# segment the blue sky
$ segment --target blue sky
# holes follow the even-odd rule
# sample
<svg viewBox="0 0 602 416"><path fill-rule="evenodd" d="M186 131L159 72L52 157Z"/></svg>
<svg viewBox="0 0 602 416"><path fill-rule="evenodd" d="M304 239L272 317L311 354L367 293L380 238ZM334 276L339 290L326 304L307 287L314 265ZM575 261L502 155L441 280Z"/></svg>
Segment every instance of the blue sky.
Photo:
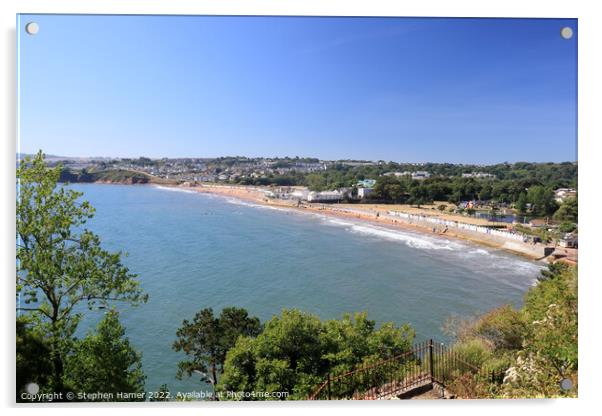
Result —
<svg viewBox="0 0 602 416"><path fill-rule="evenodd" d="M47 154L71 156L157 157L274 156L311 156L326 159L361 159L415 162L492 163L507 161L576 161L577 20L573 19L466 19L259 17L21 15L19 22L20 62L20 151L28 154L42 148ZM26 35L23 27L32 20L38 23L41 31L35 36ZM567 41L559 35L562 27L571 26L576 36Z"/></svg>

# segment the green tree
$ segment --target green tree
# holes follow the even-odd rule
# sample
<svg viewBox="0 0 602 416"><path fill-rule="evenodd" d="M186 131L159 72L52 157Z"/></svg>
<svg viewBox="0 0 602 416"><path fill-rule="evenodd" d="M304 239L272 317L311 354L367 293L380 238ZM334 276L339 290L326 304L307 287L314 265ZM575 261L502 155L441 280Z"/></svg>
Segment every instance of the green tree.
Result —
<svg viewBox="0 0 602 416"><path fill-rule="evenodd" d="M17 401L22 401L21 394L28 383L36 383L40 388L40 392L49 392L48 387L48 383L52 375L53 368L50 353L49 347L41 335L32 329L30 320L26 316L17 318L16 325L16 381Z"/></svg>
<svg viewBox="0 0 602 416"><path fill-rule="evenodd" d="M490 183L485 183L481 188L479 192L478 199L482 201L486 201L492 198L492 184Z"/></svg>
<svg viewBox="0 0 602 416"><path fill-rule="evenodd" d="M107 399L101 399L101 401L143 401L145 397L135 395L144 393L144 386L145 376L142 370L141 354L134 350L125 334L125 330L120 323L118 313L114 310L110 310L98 324L95 332L89 332L84 339L76 341L72 353L68 355L65 364L65 380L70 389L77 392L95 392L112 393L114 397ZM136 393L129 398L120 398L115 394L120 393Z"/></svg>
<svg viewBox="0 0 602 416"><path fill-rule="evenodd" d="M411 347L414 337L414 331L408 326L396 327L388 322L376 330L374 321L368 319L365 313L344 316L342 320L330 320L322 322L317 316L299 311L285 309L280 316L275 316L265 324L263 331L256 338L240 337L233 348L228 352L222 377L218 387L219 391L252 392L256 391L269 392L288 392L288 399L303 399L330 373L334 374L351 370L357 366L388 358L406 351Z"/></svg>
<svg viewBox="0 0 602 416"><path fill-rule="evenodd" d="M400 202L403 198L405 194L405 188L404 183L400 180L393 176L382 176L377 178L374 187L374 198L389 201Z"/></svg>
<svg viewBox="0 0 602 416"><path fill-rule="evenodd" d="M540 185L536 185L529 188L527 193L527 197L528 201L532 204L532 210L535 215L552 215L556 211L557 207L556 201L554 199L554 192L550 188L546 188Z"/></svg>
<svg viewBox="0 0 602 416"><path fill-rule="evenodd" d="M432 202L432 200L429 196L426 187L420 183L416 182L416 184L412 186L409 191L410 195L410 202L418 206L419 207L423 204Z"/></svg>
<svg viewBox="0 0 602 416"><path fill-rule="evenodd" d="M220 367L223 366L227 352L230 348L234 346L237 340L241 336L255 337L261 332L261 325L260 320L256 317L250 317L247 311L243 308L229 307L225 307L222 311L218 319L220 334L220 342L221 346L219 359Z"/></svg>
<svg viewBox="0 0 602 416"><path fill-rule="evenodd" d="M210 383L215 391L215 386L218 381L218 374L222 372L227 351L234 346L240 336L254 337L261 331L261 325L259 319L255 317L250 317L245 309L232 307L223 309L219 317L215 317L212 308L204 308L196 314L192 321L184 320L181 327L175 332L178 338L173 345L174 351L182 351L190 358L178 363L177 377L181 379L184 375L191 376L195 373L201 376L201 380Z"/></svg>
<svg viewBox="0 0 602 416"><path fill-rule="evenodd" d="M75 312L81 303L91 309L105 308L113 301L126 301L135 304L146 301L147 297L141 291L136 277L121 262L121 252L111 253L102 248L99 236L86 229L85 224L94 214L94 208L86 201L78 202L81 193L57 186L61 167L50 168L46 166L41 150L34 158L22 161L17 169L18 192L16 212L17 222L17 256L16 289L21 299L19 310L29 314L36 329L47 341L53 366L51 381L53 391L63 391L64 359L73 346L73 335L82 316L81 312Z"/></svg>
<svg viewBox="0 0 602 416"><path fill-rule="evenodd" d="M564 222L559 225L558 230L562 233L571 233L577 230L577 224L576 224L572 222Z"/></svg>
<svg viewBox="0 0 602 416"><path fill-rule="evenodd" d="M307 185L311 191L324 191L327 185L326 182L326 179L324 175L312 173L307 175L306 178Z"/></svg>
<svg viewBox="0 0 602 416"><path fill-rule="evenodd" d="M570 197L565 200L560 206L554 215L554 219L561 221L571 222L576 223L578 222L578 202L577 197Z"/></svg>
<svg viewBox="0 0 602 416"><path fill-rule="evenodd" d="M527 210L527 205L528 201L526 193L522 192L520 194L516 203L516 208L520 214L525 214Z"/></svg>
<svg viewBox="0 0 602 416"><path fill-rule="evenodd" d="M547 268L542 269L540 272L540 276L537 277L538 281L543 281L555 279L561 276L569 270L570 266L564 263L557 262L548 264ZM537 290L537 295L533 298L536 299L541 298L541 290ZM533 296L534 290L528 292L527 296ZM550 301L554 301L551 298Z"/></svg>

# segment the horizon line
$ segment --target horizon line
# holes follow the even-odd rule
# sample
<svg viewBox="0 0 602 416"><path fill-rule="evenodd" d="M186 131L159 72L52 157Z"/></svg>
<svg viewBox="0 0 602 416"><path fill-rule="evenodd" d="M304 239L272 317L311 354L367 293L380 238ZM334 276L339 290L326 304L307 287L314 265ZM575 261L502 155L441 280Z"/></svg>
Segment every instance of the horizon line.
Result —
<svg viewBox="0 0 602 416"><path fill-rule="evenodd" d="M174 159L208 159L231 158L264 159L316 159L321 162L331 162L344 161L374 163L378 163L382 162L386 163L407 164L442 164L490 166L504 164L526 163L543 164L553 163L557 164L570 163L578 163L578 159L554 161L550 160L544 161L521 160L509 161L509 160L494 162L470 162L430 161L401 161L378 159L366 159L344 158L329 159L312 156L302 156L298 155L292 156L280 156L276 155L272 156L257 156L235 155L207 156L146 156L142 155L134 156L105 156L101 155L87 156L59 155L43 152L46 158L51 158L60 160L73 159L134 159L147 158L151 160ZM16 152L17 157L37 154L37 152Z"/></svg>

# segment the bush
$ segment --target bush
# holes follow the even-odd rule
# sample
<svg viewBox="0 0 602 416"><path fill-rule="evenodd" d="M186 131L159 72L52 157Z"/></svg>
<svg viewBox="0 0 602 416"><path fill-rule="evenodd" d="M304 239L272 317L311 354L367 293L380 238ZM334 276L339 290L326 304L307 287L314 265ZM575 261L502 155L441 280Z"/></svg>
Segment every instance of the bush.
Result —
<svg viewBox="0 0 602 416"><path fill-rule="evenodd" d="M486 342L479 338L476 338L455 344L453 348L453 351L458 354L467 362L479 368L484 362L490 358L492 353L491 348Z"/></svg>
<svg viewBox="0 0 602 416"><path fill-rule="evenodd" d="M317 316L296 310L283 310L281 316L275 316L265 324L263 331L256 338L240 337L233 348L228 351L221 380L218 386L219 391L251 392L255 391L274 392L289 392L288 399L304 399L330 374L336 374L349 371L361 365L389 358L407 351L411 348L415 332L407 325L397 327L389 323L376 330L374 321L368 320L366 313L358 313L353 316L347 315L339 320L321 321ZM349 397L356 385L349 391L336 391L341 397ZM374 380L357 380L368 383ZM360 392L363 385L358 387Z"/></svg>
<svg viewBox="0 0 602 416"><path fill-rule="evenodd" d="M559 225L559 231L563 233L571 233L577 230L577 224L570 222L564 222Z"/></svg>
<svg viewBox="0 0 602 416"><path fill-rule="evenodd" d="M500 397L515 398L538 397L577 397L576 385L578 368L577 307L577 268L558 263L549 265L547 270L543 270L538 285L530 289L526 295L524 307L519 311L507 306L492 310L476 320L463 322L456 334L458 340L454 347L455 351L481 367L480 375L462 375L453 379L448 388L461 397ZM565 378L571 379L575 387L568 391L560 389L560 381ZM486 378L492 372L505 372L503 382Z"/></svg>
<svg viewBox="0 0 602 416"><path fill-rule="evenodd" d="M483 315L467 327L463 329L459 335L461 340L466 341L476 338L481 340L487 344L494 350L510 350L519 349L527 332L527 325L521 312L514 310L510 305L506 305L493 310Z"/></svg>

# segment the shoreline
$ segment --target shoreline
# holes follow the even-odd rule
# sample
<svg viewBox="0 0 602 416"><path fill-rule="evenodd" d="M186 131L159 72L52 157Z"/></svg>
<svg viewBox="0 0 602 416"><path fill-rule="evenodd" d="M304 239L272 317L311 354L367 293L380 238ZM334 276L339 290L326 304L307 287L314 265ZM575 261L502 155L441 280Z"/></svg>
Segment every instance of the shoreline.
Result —
<svg viewBox="0 0 602 416"><path fill-rule="evenodd" d="M393 217L387 214L386 210L373 208L369 211L364 209L343 207L339 204L317 203L311 203L305 202L298 204L290 200L273 199L265 197L264 190L258 187L248 187L236 185L199 185L193 186L178 184L146 183L129 183L100 181L88 183L90 184L134 186L150 186L177 189L192 192L228 197L262 206L271 207L301 213L310 213L335 218L347 219L380 226L394 230L403 230L416 232L422 234L467 242L476 245L504 251L511 254L534 261L538 261L547 264L550 259L554 260L554 247L550 247L551 253L545 254L543 245L534 245L518 241L501 241L485 234L458 229L448 229L442 232L440 228L435 227L431 224L422 224L418 221L407 221L399 217Z"/></svg>
<svg viewBox="0 0 602 416"><path fill-rule="evenodd" d="M489 236L457 229L433 232L434 226L405 221L400 218L393 218L381 210L368 211L359 209L350 210L346 208L341 208L336 204L304 203L298 204L294 202L285 200L276 200L267 198L259 188L233 186L213 185L188 186L178 185L154 185L169 188L174 188L196 192L228 197L264 206L273 207L292 211L317 214L334 218L349 219L393 229L412 231L424 234L463 241L490 248L502 250L530 260L545 262L548 256L543 255L543 247L519 242L505 242L497 241Z"/></svg>

